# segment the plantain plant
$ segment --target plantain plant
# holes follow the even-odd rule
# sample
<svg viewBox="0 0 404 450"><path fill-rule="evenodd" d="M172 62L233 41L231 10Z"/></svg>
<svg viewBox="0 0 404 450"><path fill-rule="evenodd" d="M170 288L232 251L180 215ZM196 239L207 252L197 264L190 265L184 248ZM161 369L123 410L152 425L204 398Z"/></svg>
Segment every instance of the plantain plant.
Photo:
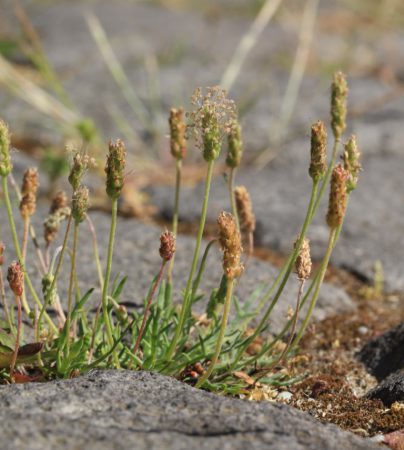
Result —
<svg viewBox="0 0 404 450"><path fill-rule="evenodd" d="M8 288L0 271L0 288L4 317L0 322L0 375L4 381L13 382L22 377L46 379L72 377L95 368L120 368L155 371L179 378L204 389L237 395L246 388L246 377L255 384L285 385L296 381L292 374L275 369L296 353L315 307L333 249L337 242L343 223L349 196L356 186L360 169L359 153L355 137L350 137L342 149L342 164L335 164L346 127L347 82L341 72L335 74L331 90L331 128L335 137L331 158L327 164L327 132L324 122L316 122L311 129L310 161L309 174L312 180L312 187L305 218L290 254L274 280L265 287L259 286L242 305L233 294L235 284L243 282L242 274L253 252L253 236L256 222L249 193L244 186L235 186L236 170L241 162L243 143L235 105L219 87L196 90L192 98L193 110L185 114L182 108L172 108L169 118L171 153L175 161L176 181L172 231L164 231L160 238L161 263L145 297L145 309L141 312L129 312L119 301L127 278L111 283L110 277L113 258L119 200L125 180L126 150L122 140L110 141L106 161L106 192L111 202L111 221L106 260L100 261L96 233L89 214L90 197L84 181L87 170L95 162L78 150L73 155L69 177L71 193L58 192L52 200L48 216L44 220L44 245L39 244L31 220L35 210L39 172L29 168L25 174L21 192L13 181L9 131L4 122L0 122L0 172L4 202L11 232L16 261L9 263L7 274ZM188 141L192 136L201 152L207 169L198 230L187 282L181 291L182 301L178 306L173 300L173 285L182 171ZM229 202L232 212L222 212L218 218L218 237L202 247L214 167L220 156L225 139L228 143L227 157ZM330 193L326 221L329 228L328 242L317 270L313 274L307 233L329 183ZM78 291L77 240L79 233L90 233L98 277L83 295ZM271 313L281 298L286 284L295 270L298 289L295 309L278 334L272 335L267 332ZM220 285L205 298L198 290L211 248L218 243L222 251L222 273ZM28 239L33 239L43 291L37 291L26 268L33 264L33 256L26 252ZM22 237L17 232L9 187L11 183L20 201L20 211L24 226ZM90 313L86 305L98 284L101 292L96 313ZM62 298L57 283L68 272L68 298ZM205 304L205 314L194 313L194 304ZM23 316L30 323L32 332L24 334ZM0 242L0 269L4 266L4 245ZM58 246L60 226L66 220L65 232ZM24 335L34 336L33 342L24 344ZM72 233L72 250L66 245ZM66 264L66 254L70 254L70 265ZM302 313L305 303L309 307Z"/></svg>

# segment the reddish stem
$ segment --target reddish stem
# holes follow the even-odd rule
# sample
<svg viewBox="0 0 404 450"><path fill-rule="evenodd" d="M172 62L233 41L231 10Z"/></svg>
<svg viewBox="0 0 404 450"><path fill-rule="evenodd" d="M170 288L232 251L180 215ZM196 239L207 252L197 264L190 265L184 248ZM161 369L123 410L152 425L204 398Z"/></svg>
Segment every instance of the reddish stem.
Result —
<svg viewBox="0 0 404 450"><path fill-rule="evenodd" d="M147 302L142 321L141 328L140 328L134 348L133 352L135 356L139 348L143 334L146 323L147 317L151 306L152 300L155 294L157 288L161 280L164 270L166 262L167 261L163 260L161 267L151 291L148 299Z"/></svg>
<svg viewBox="0 0 404 450"><path fill-rule="evenodd" d="M22 322L22 310L21 306L20 297L19 296L15 296L18 311L17 320L17 329L16 342L14 351L10 365L10 374L12 382L14 382L14 380L13 376L18 354L20 341L20 334Z"/></svg>

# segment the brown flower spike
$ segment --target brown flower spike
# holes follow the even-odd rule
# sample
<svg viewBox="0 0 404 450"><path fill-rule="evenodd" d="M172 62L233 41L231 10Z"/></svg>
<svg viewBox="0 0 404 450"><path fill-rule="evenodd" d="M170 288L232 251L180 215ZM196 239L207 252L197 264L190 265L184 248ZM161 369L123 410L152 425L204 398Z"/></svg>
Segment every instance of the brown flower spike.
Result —
<svg viewBox="0 0 404 450"><path fill-rule="evenodd" d="M19 208L22 217L26 219L34 214L36 209L36 197L39 185L39 179L38 172L36 168L30 168L25 171L23 178L22 187L21 191L22 197Z"/></svg>
<svg viewBox="0 0 404 450"><path fill-rule="evenodd" d="M239 277L243 271L243 267L240 262L241 258L242 249L240 232L239 231L234 216L231 214L223 211L219 216L217 220L219 228L219 240L221 248L223 252L223 267L225 274L228 279L233 279Z"/></svg>
<svg viewBox="0 0 404 450"><path fill-rule="evenodd" d="M252 204L250 196L245 186L239 186L234 189L237 211L239 217L240 225L241 230L246 233L252 233L255 231L256 223L256 219L252 209Z"/></svg>
<svg viewBox="0 0 404 450"><path fill-rule="evenodd" d="M343 168L341 164L337 164L333 170L332 174L328 210L326 218L328 226L332 229L342 225L347 205L347 188L348 172Z"/></svg>
<svg viewBox="0 0 404 450"><path fill-rule="evenodd" d="M52 199L52 200L49 212L51 214L53 214L62 209L68 206L68 199L66 193L63 191L58 191Z"/></svg>
<svg viewBox="0 0 404 450"><path fill-rule="evenodd" d="M309 171L309 173L313 181L317 182L321 180L325 174L327 170L327 134L325 125L321 120L312 125L311 130L311 161Z"/></svg>
<svg viewBox="0 0 404 450"><path fill-rule="evenodd" d="M162 259L167 262L171 260L176 250L175 243L176 245L175 237L172 232L166 231L161 234L160 239L160 245L159 252Z"/></svg>
<svg viewBox="0 0 404 450"><path fill-rule="evenodd" d="M110 141L105 170L107 178L106 183L106 189L107 195L114 200L120 196L124 183L124 174L126 155L126 150L124 142L118 138L116 141Z"/></svg>
<svg viewBox="0 0 404 450"><path fill-rule="evenodd" d="M344 132L346 127L346 123L347 105L346 106L348 91L348 87L345 75L341 72L336 72L334 75L332 84L331 89L331 125L335 139L339 139Z"/></svg>
<svg viewBox="0 0 404 450"><path fill-rule="evenodd" d="M183 108L176 109L175 107L170 110L169 122L170 132L170 147L172 156L178 160L182 160L186 155L186 125L184 121L184 112Z"/></svg>
<svg viewBox="0 0 404 450"><path fill-rule="evenodd" d="M10 288L15 295L21 297L23 293L24 275L22 267L19 262L13 262L8 269L7 278Z"/></svg>
<svg viewBox="0 0 404 450"><path fill-rule="evenodd" d="M300 250L295 262L295 267L299 280L307 280L310 276L312 268L312 264L310 252L310 247L309 240L305 238L302 243ZM298 237L294 244L295 248L299 239Z"/></svg>

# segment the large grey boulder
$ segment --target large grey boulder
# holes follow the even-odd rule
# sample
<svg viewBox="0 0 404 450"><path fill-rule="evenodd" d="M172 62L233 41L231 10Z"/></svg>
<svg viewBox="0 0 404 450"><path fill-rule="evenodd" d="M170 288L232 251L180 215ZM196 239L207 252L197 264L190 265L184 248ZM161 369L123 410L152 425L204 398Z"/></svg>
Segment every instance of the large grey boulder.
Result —
<svg viewBox="0 0 404 450"><path fill-rule="evenodd" d="M91 450L116 449L168 449L177 450L193 448L214 450L259 449L286 450L335 450L343 448L347 450L377 450L378 445L341 430L335 426L318 422L308 415L286 406L267 403L256 403L227 398L195 389L171 378L146 372L110 371L96 371L75 379L38 384L31 383L22 385L0 386L0 429L2 437L2 449L36 450L59 449Z"/></svg>

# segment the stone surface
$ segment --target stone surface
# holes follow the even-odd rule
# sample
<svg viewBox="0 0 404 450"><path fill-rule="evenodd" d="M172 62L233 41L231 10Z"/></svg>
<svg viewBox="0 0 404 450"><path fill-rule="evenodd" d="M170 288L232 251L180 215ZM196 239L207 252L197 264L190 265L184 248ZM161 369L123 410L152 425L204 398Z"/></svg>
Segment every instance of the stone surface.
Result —
<svg viewBox="0 0 404 450"><path fill-rule="evenodd" d="M379 399L387 406L391 406L395 402L400 402L404 401L404 370L400 370L391 374L386 378L377 386L368 393L367 396L372 399Z"/></svg>
<svg viewBox="0 0 404 450"><path fill-rule="evenodd" d="M96 371L79 378L42 384L29 384L9 386L0 386L0 395L2 406L0 410L0 428L2 436L2 447L6 450L16 448L21 450L72 449L160 449L231 449L316 450L320 449L377 450L378 445L343 431L334 426L317 422L309 416L287 406L268 403L256 403L222 397L195 389L173 379L159 375L142 372L114 371Z"/></svg>
<svg viewBox="0 0 404 450"><path fill-rule="evenodd" d="M391 374L401 369L404 369L404 355L403 351L404 341L404 322L386 333L371 340L364 346L357 356L361 362L363 362L372 375L374 375L378 380L382 380Z"/></svg>

